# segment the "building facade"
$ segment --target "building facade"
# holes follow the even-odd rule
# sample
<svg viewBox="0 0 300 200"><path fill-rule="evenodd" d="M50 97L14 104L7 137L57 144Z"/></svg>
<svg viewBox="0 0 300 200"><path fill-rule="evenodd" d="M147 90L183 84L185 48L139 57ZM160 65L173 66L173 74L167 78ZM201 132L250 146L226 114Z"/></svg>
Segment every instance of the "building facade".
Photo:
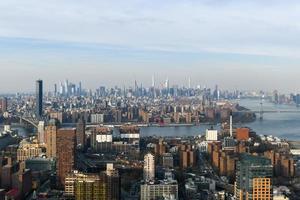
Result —
<svg viewBox="0 0 300 200"><path fill-rule="evenodd" d="M271 164L271 160L263 157L249 155L247 154L243 154L237 164L236 178L235 189L235 195L236 199L241 200L269 200L273 199L272 196L273 193L272 186L273 168Z"/></svg>
<svg viewBox="0 0 300 200"><path fill-rule="evenodd" d="M65 178L67 174L71 172L74 168L75 160L76 138L76 129L74 128L62 128L57 131L56 146L57 153L56 151L57 159L57 167L58 185L62 186L65 182Z"/></svg>
<svg viewBox="0 0 300 200"><path fill-rule="evenodd" d="M147 182L154 181L155 179L155 158L153 154L149 153L147 153L144 157L144 167L143 171L144 181Z"/></svg>

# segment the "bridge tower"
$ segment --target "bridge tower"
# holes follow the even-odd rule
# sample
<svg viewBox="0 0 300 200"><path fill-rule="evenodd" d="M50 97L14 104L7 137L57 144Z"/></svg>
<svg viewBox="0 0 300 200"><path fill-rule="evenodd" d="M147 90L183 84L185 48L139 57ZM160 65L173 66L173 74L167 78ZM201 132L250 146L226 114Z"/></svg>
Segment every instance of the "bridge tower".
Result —
<svg viewBox="0 0 300 200"><path fill-rule="evenodd" d="M262 95L260 103L260 108L259 115L260 115L259 119L262 120L263 120L263 98L264 98Z"/></svg>

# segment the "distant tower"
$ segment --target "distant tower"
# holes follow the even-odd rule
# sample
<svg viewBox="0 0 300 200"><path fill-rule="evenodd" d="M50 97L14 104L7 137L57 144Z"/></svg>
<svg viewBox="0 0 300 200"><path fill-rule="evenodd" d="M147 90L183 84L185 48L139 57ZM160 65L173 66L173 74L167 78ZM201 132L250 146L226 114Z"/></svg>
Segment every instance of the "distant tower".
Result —
<svg viewBox="0 0 300 200"><path fill-rule="evenodd" d="M260 116L260 120L263 120L263 100L264 96L261 97L260 108L260 113L259 111Z"/></svg>
<svg viewBox="0 0 300 200"><path fill-rule="evenodd" d="M153 74L152 79L152 88L155 88L155 79Z"/></svg>
<svg viewBox="0 0 300 200"><path fill-rule="evenodd" d="M144 171L143 169L144 180L145 182L154 181L155 179L155 158L153 154L149 153L147 153L144 157Z"/></svg>
<svg viewBox="0 0 300 200"><path fill-rule="evenodd" d="M37 80L36 83L36 114L38 118L42 118L41 117L43 113L43 81L41 80Z"/></svg>
<svg viewBox="0 0 300 200"><path fill-rule="evenodd" d="M81 81L79 82L78 95L81 96L82 94L82 82Z"/></svg>
<svg viewBox="0 0 300 200"><path fill-rule="evenodd" d="M69 95L69 84L68 80L65 80L65 91L66 95Z"/></svg>
<svg viewBox="0 0 300 200"><path fill-rule="evenodd" d="M189 76L188 83L188 87L190 90L191 86L191 78Z"/></svg>
<svg viewBox="0 0 300 200"><path fill-rule="evenodd" d="M138 85L136 79L135 82L135 92L134 90L136 97L138 94Z"/></svg>
<svg viewBox="0 0 300 200"><path fill-rule="evenodd" d="M233 124L232 113L230 113L230 137L233 137Z"/></svg>
<svg viewBox="0 0 300 200"><path fill-rule="evenodd" d="M54 96L57 96L57 84L54 84Z"/></svg>

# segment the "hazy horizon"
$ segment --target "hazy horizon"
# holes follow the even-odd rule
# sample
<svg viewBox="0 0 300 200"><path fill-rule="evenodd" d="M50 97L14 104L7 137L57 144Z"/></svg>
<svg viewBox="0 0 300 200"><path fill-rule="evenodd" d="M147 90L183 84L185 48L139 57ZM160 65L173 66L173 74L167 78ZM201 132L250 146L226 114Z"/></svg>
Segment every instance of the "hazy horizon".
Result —
<svg viewBox="0 0 300 200"><path fill-rule="evenodd" d="M92 0L88 2L76 0L59 0L49 1L29 0L20 2L16 0L2 0L0 4L0 69L2 75L0 79L0 93L26 92L35 91L35 80L42 79L45 84L45 90L53 90L53 84L68 79L73 82L83 81L83 87L95 89L101 85L134 86L134 79L146 86L151 85L151 77L155 76L157 84L162 83L167 77L170 81L170 85L178 84L187 86L189 76L193 87L197 85L212 87L217 83L221 89L266 90L271 91L275 89L287 93L300 91L296 82L300 73L299 63L300 59L300 39L300 2L295 0L281 1L277 0L271 1L254 0L250 2L234 0L225 1L209 0L173 0L159 1L133 0L123 1L119 0L107 1Z"/></svg>

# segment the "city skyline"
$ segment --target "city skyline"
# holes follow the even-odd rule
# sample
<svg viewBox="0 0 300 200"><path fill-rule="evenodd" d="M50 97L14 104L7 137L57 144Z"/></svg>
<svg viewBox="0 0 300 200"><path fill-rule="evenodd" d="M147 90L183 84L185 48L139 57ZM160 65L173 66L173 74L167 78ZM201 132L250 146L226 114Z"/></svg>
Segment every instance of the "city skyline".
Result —
<svg viewBox="0 0 300 200"><path fill-rule="evenodd" d="M222 200L283 199L300 199L300 89L297 82L300 71L300 41L300 0L294 0L163 0L91 0L87 1L75 0L1 0L0 5L0 140L0 199L17 199L36 200L40 199L77 200L105 199L114 200L147 200L160 199L185 200L208 199Z"/></svg>
<svg viewBox="0 0 300 200"><path fill-rule="evenodd" d="M47 91L58 80L62 80L67 77L72 80L85 82L88 88L95 88L101 85L131 85L134 80L148 82L144 84L151 85L151 75L154 74L158 80L163 80L167 77L180 85L187 84L187 78L191 76L192 84L214 85L218 84L230 89L253 89L272 90L276 89L286 92L299 91L293 80L297 79L299 58L297 41L300 30L295 18L299 17L298 9L300 5L298 1L291 0L287 2L278 1L266 2L259 1L243 2L234 0L219 2L213 0L191 1L133 1L92 1L88 4L78 1L59 1L55 3L32 0L21 3L15 0L0 2L0 27L0 68L8 75L1 78L0 83L0 91L5 92L32 91L32 81L42 78L45 82ZM45 14L51 11L51 15Z"/></svg>

